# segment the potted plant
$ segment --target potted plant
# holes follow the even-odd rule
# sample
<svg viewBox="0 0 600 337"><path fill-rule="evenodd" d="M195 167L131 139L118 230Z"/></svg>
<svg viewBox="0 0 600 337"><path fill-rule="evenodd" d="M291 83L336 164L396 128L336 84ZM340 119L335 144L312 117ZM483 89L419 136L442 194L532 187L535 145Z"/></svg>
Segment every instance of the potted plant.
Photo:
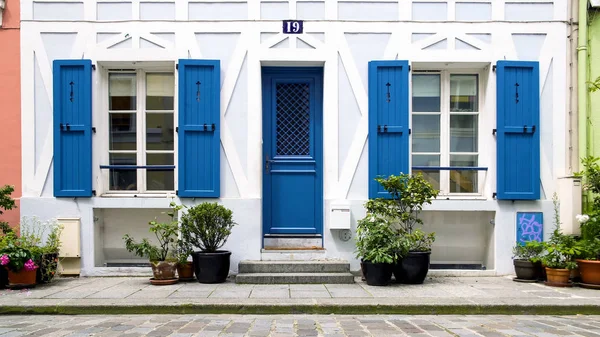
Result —
<svg viewBox="0 0 600 337"><path fill-rule="evenodd" d="M541 272L541 255L544 250L544 246L542 242L533 240L525 242L525 244L517 244L513 249L513 262L516 276L515 280L518 281L529 280L534 281L542 277Z"/></svg>
<svg viewBox="0 0 600 337"><path fill-rule="evenodd" d="M194 273L194 269L193 262L188 260L191 255L193 250L188 243L181 239L178 240L176 253L177 261L177 269L178 277L180 281L189 281L193 280Z"/></svg>
<svg viewBox="0 0 600 337"><path fill-rule="evenodd" d="M49 226L50 230L44 244L41 247L41 253L37 275L37 283L50 283L54 278L58 268L59 250L61 245L60 236L64 227L64 226L54 223Z"/></svg>
<svg viewBox="0 0 600 337"><path fill-rule="evenodd" d="M177 240L178 230L178 222L176 219L176 212L182 207L176 206L174 202L170 202L171 212L168 213L171 218L170 222L161 223L155 220L149 222L150 227L149 231L155 235L158 245L152 244L147 238L143 238L141 242L137 242L128 234L124 235L123 239L127 250L140 257L148 258L151 264L154 278L150 279L151 283L155 285L172 284L177 282L178 280L175 276L177 265L177 260L175 257L175 245Z"/></svg>
<svg viewBox="0 0 600 337"><path fill-rule="evenodd" d="M14 192L14 186L6 185L0 188L0 216L5 212L3 211L11 210L17 207L15 201L11 196L12 192ZM0 229L2 237L0 237L0 249L4 248L6 244L3 240L4 235L13 231L7 222L0 221ZM4 289L8 283L8 271L4 268L0 268L0 289Z"/></svg>
<svg viewBox="0 0 600 337"><path fill-rule="evenodd" d="M396 231L385 218L375 212L378 207L378 200L370 200L365 204L367 211L367 215L362 219L358 221L356 236L357 257L361 259L361 269L364 277L368 285L375 286L384 286L389 284L396 261L408 251L408 245L400 242Z"/></svg>
<svg viewBox="0 0 600 337"><path fill-rule="evenodd" d="M591 238L593 239L582 240L578 242L579 246L580 254L578 259L576 259L577 264L580 274L581 280L584 285L600 285L600 239L596 238Z"/></svg>
<svg viewBox="0 0 600 337"><path fill-rule="evenodd" d="M431 249L432 245L435 240L435 233L425 233L416 227L424 223L419 217L424 204L431 204L431 200L437 196L439 193L420 173L416 175L402 174L396 176L391 174L388 178L380 177L375 179L389 194L391 199L381 199L377 212L384 215L397 229L398 240L402 242L406 241L408 245L408 253L402 259L398 259L394 269L394 273L397 282L408 284L419 284L423 283L429 270Z"/></svg>
<svg viewBox="0 0 600 337"><path fill-rule="evenodd" d="M555 286L562 287L569 286L569 278L572 270L578 268L574 258L581 253L574 237L562 233L560 227L560 216L559 212L560 206L558 198L555 192L553 199L554 207L554 220L555 228L550 238L544 245L547 252L542 258L542 262L545 267L547 278L546 284L550 286Z"/></svg>
<svg viewBox="0 0 600 337"><path fill-rule="evenodd" d="M5 241L6 245L0 252L0 265L7 269L8 273L8 286L18 288L25 287L33 287L36 283L36 270L38 266L34 261L38 259L30 250L20 245L19 238L13 233L6 234Z"/></svg>
<svg viewBox="0 0 600 337"><path fill-rule="evenodd" d="M225 281L229 273L231 251L219 250L226 242L230 234L232 229L236 224L233 220L232 211L221 205L207 202L188 208L181 218L181 238L191 245L201 250L192 253L194 268L197 280L201 283L221 283Z"/></svg>

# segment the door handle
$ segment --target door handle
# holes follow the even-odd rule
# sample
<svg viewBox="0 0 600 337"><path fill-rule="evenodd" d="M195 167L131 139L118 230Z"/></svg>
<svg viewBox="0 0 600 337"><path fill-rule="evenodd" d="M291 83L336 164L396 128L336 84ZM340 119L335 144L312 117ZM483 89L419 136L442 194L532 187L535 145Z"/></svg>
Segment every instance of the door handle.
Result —
<svg viewBox="0 0 600 337"><path fill-rule="evenodd" d="M272 162L272 160L269 160L269 156L267 154L266 156L265 165L265 169L268 174L270 170L270 162Z"/></svg>

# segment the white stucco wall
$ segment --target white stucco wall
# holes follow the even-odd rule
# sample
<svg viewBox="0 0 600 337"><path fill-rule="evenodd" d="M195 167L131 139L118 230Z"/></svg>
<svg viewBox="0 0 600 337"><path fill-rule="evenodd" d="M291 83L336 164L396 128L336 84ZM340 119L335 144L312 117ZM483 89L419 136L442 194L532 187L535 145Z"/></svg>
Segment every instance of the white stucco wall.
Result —
<svg viewBox="0 0 600 337"><path fill-rule="evenodd" d="M483 105L479 130L480 165L490 168L483 176L482 195L475 198L453 197L448 200L436 200L427 210L428 227L438 232L433 260L444 261L443 255L464 241L456 232L467 231L486 246L472 251L486 266L499 274L512 273L511 249L514 244L516 211L544 211L546 233L551 231L552 207L551 197L556 188L556 179L566 174L568 41L567 0L545 1L426 1L303 1L242 1L110 2L22 0L22 92L23 196L21 200L21 214L47 218L80 217L82 226L82 274L89 275L105 273L98 260L104 240L93 216L111 209L155 209L168 207L168 201L164 196L146 197L103 197L105 173L98 166L107 163L108 123L104 104L106 68L111 67L127 68L140 61L157 62L171 68L181 58L221 59L221 203L232 209L238 223L225 248L232 251L232 270L240 259L259 259L261 244L262 148L261 65L324 66L324 245L329 257L349 259L355 271L359 264L354 258L354 241L340 241L337 232L328 230L328 211L331 203L342 200L351 203L353 225L365 214L362 205L367 198L368 165L367 132L368 121L367 64L370 60L410 60L414 69L476 69L482 76ZM495 75L491 67L498 61L505 60L536 60L540 62L541 128L541 174L542 200L531 202L495 201L492 197L495 187L495 140L491 132L495 125ZM62 58L91 59L97 68L94 73L93 122L98 131L93 139L94 187L99 197L55 200L52 195L52 60ZM298 36L281 34L281 19L303 18L305 33ZM188 199L180 201L189 205L205 201Z"/></svg>

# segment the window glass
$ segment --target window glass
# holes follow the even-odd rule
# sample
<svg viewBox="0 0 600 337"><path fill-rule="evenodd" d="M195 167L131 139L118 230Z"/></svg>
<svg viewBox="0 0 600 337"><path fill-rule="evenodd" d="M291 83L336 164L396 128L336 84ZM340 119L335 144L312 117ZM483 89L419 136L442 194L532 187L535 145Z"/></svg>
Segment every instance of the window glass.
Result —
<svg viewBox="0 0 600 337"><path fill-rule="evenodd" d="M127 111L131 110L135 111L137 106L136 97L136 74L132 73L111 73L109 76L109 110L114 111Z"/></svg>
<svg viewBox="0 0 600 337"><path fill-rule="evenodd" d="M173 113L148 113L146 116L146 146L147 150L174 150L174 117Z"/></svg>
<svg viewBox="0 0 600 337"><path fill-rule="evenodd" d="M450 152L478 152L478 115L450 115Z"/></svg>
<svg viewBox="0 0 600 337"><path fill-rule="evenodd" d="M152 191L157 191L174 190L174 170L169 169L159 170L147 170L147 190ZM173 165L174 161L174 153L148 153L146 160L148 165Z"/></svg>
<svg viewBox="0 0 600 337"><path fill-rule="evenodd" d="M146 75L146 110L174 110L174 75L169 73L151 73Z"/></svg>
<svg viewBox="0 0 600 337"><path fill-rule="evenodd" d="M109 172L110 186L110 190L130 190L134 191L137 190L137 169L110 169ZM136 153L110 153L109 158L110 165L136 165Z"/></svg>
<svg viewBox="0 0 600 337"><path fill-rule="evenodd" d="M412 76L412 112L439 112L441 100L440 97L440 74L416 74Z"/></svg>
<svg viewBox="0 0 600 337"><path fill-rule="evenodd" d="M412 157L412 166L417 167L427 166L434 167L440 167L440 155L422 155L414 154ZM439 190L440 186L440 170L435 170L413 169L412 173L415 174L421 173L424 177L426 179L431 183L434 188Z"/></svg>
<svg viewBox="0 0 600 337"><path fill-rule="evenodd" d="M455 170L450 172L450 193L474 193L478 192L477 181L478 171L470 170ZM450 155L450 166L474 167L478 166L478 155Z"/></svg>
<svg viewBox="0 0 600 337"><path fill-rule="evenodd" d="M413 152L440 152L440 115L412 115L412 129L413 139L412 148Z"/></svg>
<svg viewBox="0 0 600 337"><path fill-rule="evenodd" d="M450 112L478 112L478 75L450 75Z"/></svg>
<svg viewBox="0 0 600 337"><path fill-rule="evenodd" d="M110 113L110 117L109 150L136 150L136 113Z"/></svg>

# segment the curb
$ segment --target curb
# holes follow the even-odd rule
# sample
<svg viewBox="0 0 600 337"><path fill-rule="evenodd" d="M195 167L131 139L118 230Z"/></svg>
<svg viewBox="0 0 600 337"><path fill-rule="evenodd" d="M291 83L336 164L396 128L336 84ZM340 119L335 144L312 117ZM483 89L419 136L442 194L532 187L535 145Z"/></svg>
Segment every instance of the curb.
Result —
<svg viewBox="0 0 600 337"><path fill-rule="evenodd" d="M183 304L174 306L128 306L118 305L114 306L106 305L89 306L67 305L45 306L0 306L0 315L116 315L139 314L248 314L261 315L284 314L319 314L358 315L386 314L419 315L581 315L600 315L600 306L594 305L457 305L338 305L322 304L307 305L303 304L267 305L220 304Z"/></svg>

